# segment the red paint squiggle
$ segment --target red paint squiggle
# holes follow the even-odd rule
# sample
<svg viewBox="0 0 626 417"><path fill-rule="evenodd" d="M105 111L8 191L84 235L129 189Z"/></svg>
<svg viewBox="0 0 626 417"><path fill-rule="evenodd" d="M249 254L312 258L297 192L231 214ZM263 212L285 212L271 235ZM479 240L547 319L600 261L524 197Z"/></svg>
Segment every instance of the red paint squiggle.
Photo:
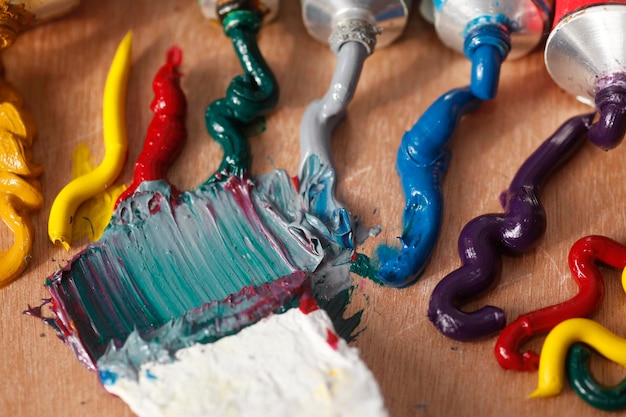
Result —
<svg viewBox="0 0 626 417"><path fill-rule="evenodd" d="M166 62L157 73L152 84L154 93L154 98L150 106L154 116L148 128L143 149L135 164L134 177L133 183L120 196L116 202L116 206L122 201L131 196L142 181L165 179L168 170L182 150L187 138L187 130L185 124L187 105L185 96L180 86L180 79L181 75L178 69L182 61L182 50L177 47L171 47L167 54Z"/></svg>
<svg viewBox="0 0 626 417"><path fill-rule="evenodd" d="M591 235L580 239L572 246L569 255L569 266L572 276L579 288L578 293L571 299L561 303L534 311L520 316L502 331L495 345L494 353L501 367L508 370L529 371L534 371L538 369L539 355L531 350L521 353L517 352L520 346L535 336L547 333L558 324L566 319L589 316L596 310L602 302L605 292L604 281L596 263L599 262L615 268L622 269L626 268L626 246L602 236Z"/></svg>

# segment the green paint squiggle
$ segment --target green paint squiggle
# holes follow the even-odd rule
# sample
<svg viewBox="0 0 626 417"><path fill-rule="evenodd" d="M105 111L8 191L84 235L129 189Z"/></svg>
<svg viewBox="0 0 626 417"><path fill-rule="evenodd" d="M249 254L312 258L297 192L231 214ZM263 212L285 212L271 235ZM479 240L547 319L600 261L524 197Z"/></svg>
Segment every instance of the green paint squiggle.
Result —
<svg viewBox="0 0 626 417"><path fill-rule="evenodd" d="M227 90L226 97L215 101L209 105L206 111L205 120L209 134L224 148L224 156L218 169L209 182L225 178L226 174L240 176L250 168L251 156L246 134L246 128L257 123L266 114L275 107L279 96L279 88L274 76L260 52L256 39L256 35L262 22L255 12L243 10L228 13L223 23L225 33L232 39L234 48L245 74L234 77Z"/></svg>

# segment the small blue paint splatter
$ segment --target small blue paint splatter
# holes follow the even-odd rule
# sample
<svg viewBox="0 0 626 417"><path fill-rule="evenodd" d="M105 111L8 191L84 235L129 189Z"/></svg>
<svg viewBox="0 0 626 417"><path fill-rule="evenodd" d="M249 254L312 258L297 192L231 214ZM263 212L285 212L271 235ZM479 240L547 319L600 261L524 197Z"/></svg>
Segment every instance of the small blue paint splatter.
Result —
<svg viewBox="0 0 626 417"><path fill-rule="evenodd" d="M99 378L102 384L105 385L114 385L116 382L118 376L117 373L107 370L102 370L97 374L99 374Z"/></svg>

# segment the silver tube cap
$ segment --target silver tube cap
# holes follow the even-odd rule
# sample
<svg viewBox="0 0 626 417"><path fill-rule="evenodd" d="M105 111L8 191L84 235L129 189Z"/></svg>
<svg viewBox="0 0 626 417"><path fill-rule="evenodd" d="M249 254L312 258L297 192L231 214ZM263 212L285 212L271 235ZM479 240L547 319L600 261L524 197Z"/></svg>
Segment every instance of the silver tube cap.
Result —
<svg viewBox="0 0 626 417"><path fill-rule="evenodd" d="M507 58L514 59L526 55L538 45L549 29L550 19L554 4L554 0L503 0L495 1L473 0L445 0L435 8L435 28L440 39L448 47L462 53L464 52L464 44L467 31L472 23L489 23L489 19L494 19L494 23L503 15L510 22L511 48Z"/></svg>
<svg viewBox="0 0 626 417"><path fill-rule="evenodd" d="M359 20L382 29L382 33L377 38L376 47L382 47L388 45L400 36L404 30L407 22L412 0L301 0L303 22L306 29L312 37L323 43L328 43L330 36L337 26L347 21Z"/></svg>
<svg viewBox="0 0 626 417"><path fill-rule="evenodd" d="M217 4L221 0L198 0L201 10L204 16L210 20L215 21L219 21L219 17L217 15ZM259 0L259 2L263 7L267 9L268 13L263 17L263 24L267 24L274 20L278 12L280 4L280 0Z"/></svg>
<svg viewBox="0 0 626 417"><path fill-rule="evenodd" d="M614 76L626 73L626 4L607 4L588 7L574 12L561 20L551 32L546 43L544 58L546 67L551 77L559 87L571 94L580 101L595 107L595 96L597 91L611 83Z"/></svg>

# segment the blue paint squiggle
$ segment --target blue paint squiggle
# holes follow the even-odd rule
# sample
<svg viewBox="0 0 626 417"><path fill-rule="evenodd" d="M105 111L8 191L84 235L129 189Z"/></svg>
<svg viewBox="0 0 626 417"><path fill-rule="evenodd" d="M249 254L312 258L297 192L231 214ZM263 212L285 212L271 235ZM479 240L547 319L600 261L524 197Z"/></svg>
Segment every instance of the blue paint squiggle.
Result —
<svg viewBox="0 0 626 417"><path fill-rule="evenodd" d="M374 277L384 284L395 287L403 287L415 282L424 269L431 255L440 231L443 203L441 183L448 166L449 152L445 147L458 126L462 116L475 109L480 102L467 87L449 91L432 104L413 127L403 137L397 156L397 169L401 180L406 201L403 218L402 247L395 257L385 261ZM388 249L384 257L390 257Z"/></svg>

